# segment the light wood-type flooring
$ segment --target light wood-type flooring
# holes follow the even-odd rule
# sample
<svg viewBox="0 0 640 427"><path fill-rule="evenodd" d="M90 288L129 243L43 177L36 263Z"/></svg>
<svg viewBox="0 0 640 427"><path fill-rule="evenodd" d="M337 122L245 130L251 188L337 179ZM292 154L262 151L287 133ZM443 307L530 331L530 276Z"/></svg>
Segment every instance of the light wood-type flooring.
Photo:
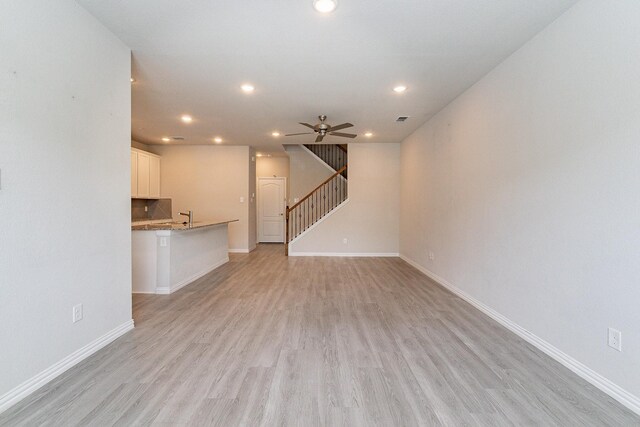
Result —
<svg viewBox="0 0 640 427"><path fill-rule="evenodd" d="M398 258L285 258L282 245L261 245L251 254L233 255L229 263L170 296L134 295L135 329L69 371L0 416L0 425L108 426L112 425L275 426L477 426L529 425L554 426L640 426L640 418L428 278Z"/></svg>

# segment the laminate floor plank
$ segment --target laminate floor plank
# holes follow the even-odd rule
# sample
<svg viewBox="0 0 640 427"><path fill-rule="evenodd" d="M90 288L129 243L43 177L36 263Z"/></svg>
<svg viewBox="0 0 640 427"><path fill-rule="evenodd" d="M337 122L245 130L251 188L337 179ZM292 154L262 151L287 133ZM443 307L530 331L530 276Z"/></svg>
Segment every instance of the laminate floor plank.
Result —
<svg viewBox="0 0 640 427"><path fill-rule="evenodd" d="M285 258L282 245L262 244L251 254L231 254L229 262L171 295L133 295L133 313L137 327L0 415L1 426L313 426L640 426L640 418L456 296L442 288L398 258Z"/></svg>

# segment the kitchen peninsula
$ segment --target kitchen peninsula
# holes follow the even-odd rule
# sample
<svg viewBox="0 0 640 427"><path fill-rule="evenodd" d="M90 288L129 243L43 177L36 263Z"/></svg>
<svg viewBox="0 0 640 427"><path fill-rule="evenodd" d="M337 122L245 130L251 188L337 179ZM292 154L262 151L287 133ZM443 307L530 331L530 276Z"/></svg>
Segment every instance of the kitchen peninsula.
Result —
<svg viewBox="0 0 640 427"><path fill-rule="evenodd" d="M223 220L201 221L192 223L171 222L136 224L132 225L132 293L170 294L187 285L229 261L228 254L228 224L239 220Z"/></svg>

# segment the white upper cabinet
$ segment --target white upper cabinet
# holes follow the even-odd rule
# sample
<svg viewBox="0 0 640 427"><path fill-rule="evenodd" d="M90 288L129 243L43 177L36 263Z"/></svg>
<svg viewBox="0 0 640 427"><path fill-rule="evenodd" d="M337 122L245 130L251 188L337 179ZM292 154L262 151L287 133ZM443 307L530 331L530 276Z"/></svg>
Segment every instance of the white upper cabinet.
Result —
<svg viewBox="0 0 640 427"><path fill-rule="evenodd" d="M131 196L136 198L137 194L137 185L138 181L137 174L137 152L133 151L131 151Z"/></svg>
<svg viewBox="0 0 640 427"><path fill-rule="evenodd" d="M150 196L149 190L150 178L149 173L150 155L140 152L138 152L137 168L138 174L137 192L137 196L142 198L146 198Z"/></svg>
<svg viewBox="0 0 640 427"><path fill-rule="evenodd" d="M135 149L131 149L131 198L160 198L160 157L156 155Z"/></svg>
<svg viewBox="0 0 640 427"><path fill-rule="evenodd" d="M160 157L154 156L150 156L149 171L149 197L158 198L160 197Z"/></svg>

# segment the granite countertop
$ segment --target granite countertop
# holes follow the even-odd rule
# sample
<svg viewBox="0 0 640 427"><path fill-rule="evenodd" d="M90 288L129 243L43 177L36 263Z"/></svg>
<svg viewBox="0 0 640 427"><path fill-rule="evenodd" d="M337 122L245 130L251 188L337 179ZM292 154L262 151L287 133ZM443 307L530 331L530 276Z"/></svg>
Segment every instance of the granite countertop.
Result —
<svg viewBox="0 0 640 427"><path fill-rule="evenodd" d="M158 223L132 224L131 231L150 231L161 230L180 231L196 229L213 226L239 221L238 219L233 219L229 220L216 220L194 221L193 225L191 226L183 222L174 221L170 221Z"/></svg>

